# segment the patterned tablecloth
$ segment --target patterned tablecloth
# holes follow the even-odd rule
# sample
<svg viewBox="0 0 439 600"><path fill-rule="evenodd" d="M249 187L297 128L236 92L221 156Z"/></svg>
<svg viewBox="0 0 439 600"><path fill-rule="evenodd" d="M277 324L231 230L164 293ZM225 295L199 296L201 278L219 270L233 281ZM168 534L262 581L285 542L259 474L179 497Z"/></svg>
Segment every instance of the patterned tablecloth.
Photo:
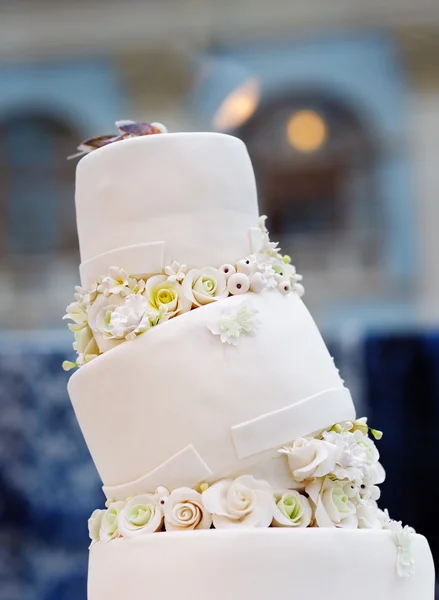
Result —
<svg viewBox="0 0 439 600"><path fill-rule="evenodd" d="M11 336L0 339L0 600L85 600L88 551L87 519L94 508L103 505L104 499L99 479L84 442L66 392L67 374L60 369L61 362L68 355L69 341L49 334L38 337L38 342ZM378 336L330 344L338 365L357 399L360 413L367 411L374 426L386 432L379 446L388 474L388 483L383 488L382 506L389 506L394 517L408 522L427 535L435 553L439 550L439 534L436 515L435 479L438 475L439 451L437 443L439 423L439 334L412 334L408 336Z"/></svg>

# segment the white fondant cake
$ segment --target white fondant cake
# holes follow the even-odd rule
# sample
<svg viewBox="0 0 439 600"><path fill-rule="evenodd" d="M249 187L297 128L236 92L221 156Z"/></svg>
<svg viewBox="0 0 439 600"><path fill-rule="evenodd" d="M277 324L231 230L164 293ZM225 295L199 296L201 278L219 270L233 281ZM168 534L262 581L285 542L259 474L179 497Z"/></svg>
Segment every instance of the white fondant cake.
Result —
<svg viewBox="0 0 439 600"><path fill-rule="evenodd" d="M356 421L354 406L314 322L301 299L300 276L269 238L263 221L258 223L256 192L251 164L244 144L231 136L207 133L147 135L110 143L87 156L78 164L76 201L81 257L81 286L68 310L79 360L66 366L80 366L68 382L71 400L108 497L107 510L95 510L89 522L91 538L89 600L116 600L152 597L191 599L266 599L287 594L314 599L339 597L339 586L355 589L356 598L433 600L434 569L426 540L391 520L376 504L384 474L365 420Z"/></svg>

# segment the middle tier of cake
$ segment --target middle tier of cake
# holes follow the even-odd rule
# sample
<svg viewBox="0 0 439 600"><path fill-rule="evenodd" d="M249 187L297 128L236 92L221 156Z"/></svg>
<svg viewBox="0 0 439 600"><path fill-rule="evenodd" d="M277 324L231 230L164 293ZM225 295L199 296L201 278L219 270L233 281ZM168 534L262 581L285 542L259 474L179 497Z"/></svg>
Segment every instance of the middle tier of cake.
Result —
<svg viewBox="0 0 439 600"><path fill-rule="evenodd" d="M353 403L316 326L306 307L297 295L267 292L234 296L191 311L158 326L94 359L74 373L69 382L69 393L85 438L104 484L104 491L109 499L122 499L163 486L169 489L217 480L222 477L248 473L267 478L260 468L264 461L274 458L268 471L276 473L274 462L279 447L293 440L337 423L356 418ZM245 302L256 312L259 323L256 335L243 335L236 346L225 343L211 331L211 325L226 314L233 314ZM282 473L278 481L271 479L272 486L282 485Z"/></svg>

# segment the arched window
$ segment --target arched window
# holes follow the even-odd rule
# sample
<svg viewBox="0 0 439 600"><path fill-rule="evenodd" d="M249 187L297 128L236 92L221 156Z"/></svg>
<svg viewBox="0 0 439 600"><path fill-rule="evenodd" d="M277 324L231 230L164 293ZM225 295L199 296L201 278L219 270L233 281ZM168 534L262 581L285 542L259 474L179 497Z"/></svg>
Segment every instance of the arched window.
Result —
<svg viewBox="0 0 439 600"><path fill-rule="evenodd" d="M31 112L10 114L0 121L0 329L37 329L60 326L63 310L70 298L73 284L77 282L78 246L74 201L74 181L76 161L67 161L66 157L73 152L81 136L60 120L49 115Z"/></svg>
<svg viewBox="0 0 439 600"><path fill-rule="evenodd" d="M75 220L74 201L74 177L75 163L65 159L76 146L79 136L62 122L50 116L35 114L15 114L0 120L0 254L3 258L12 255L56 254L62 252L76 252L78 246Z"/></svg>
<svg viewBox="0 0 439 600"><path fill-rule="evenodd" d="M341 99L332 97L319 90L289 94L266 103L238 132L247 144L254 164L259 188L261 211L268 215L268 223L274 239L279 239L283 250L293 255L301 270L329 271L333 265L367 269L379 264L381 253L382 224L381 203L375 182L378 145L365 120Z"/></svg>

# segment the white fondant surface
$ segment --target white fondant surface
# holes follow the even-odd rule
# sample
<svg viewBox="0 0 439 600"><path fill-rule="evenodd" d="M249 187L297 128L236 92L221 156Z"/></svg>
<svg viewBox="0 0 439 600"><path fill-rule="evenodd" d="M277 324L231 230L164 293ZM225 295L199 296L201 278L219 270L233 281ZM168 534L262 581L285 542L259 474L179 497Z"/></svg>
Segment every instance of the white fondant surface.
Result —
<svg viewBox="0 0 439 600"><path fill-rule="evenodd" d="M415 574L409 578L400 578L396 572L397 548L391 532L372 530L315 529L268 529L220 530L156 533L129 540L117 539L106 544L99 542L91 548L89 566L88 600L143 600L147 598L190 600L271 600L278 598L317 600L339 600L345 597L360 600L434 600L434 565L427 541L423 536L416 535L413 545L415 561Z"/></svg>
<svg viewBox="0 0 439 600"><path fill-rule="evenodd" d="M81 258L82 262L92 260L106 252L117 251L111 257L114 265L120 266L116 259L119 249L151 242L166 241L165 262L170 264L174 259L191 267L215 266L236 261L249 253L248 228L256 226L258 215L256 189L253 171L245 145L237 138L217 133L176 133L133 138L109 145L87 155L78 163L76 181L76 209ZM95 264L89 263L87 273L96 279L105 274L100 271L105 260L101 257ZM131 254L124 253L122 260L132 259L137 270L139 261ZM126 264L125 268L132 272L130 264Z"/></svg>
<svg viewBox="0 0 439 600"><path fill-rule="evenodd" d="M302 301L294 294L284 296L274 291L229 298L197 309L164 323L100 356L74 373L69 382L69 393L84 435L109 497L124 499L130 495L147 491L145 481L173 488L180 484L187 470L187 485L195 485L188 475L208 469L213 473L209 480L245 471L252 473L269 452L275 456L277 448L298 437L355 417L353 404L313 320ZM218 318L223 311L241 303L246 296L259 311L260 327L255 336L243 336L236 347L224 344L208 330L207 323ZM189 446L196 451L182 454L188 461L186 470L180 453ZM170 460L177 455L174 484ZM198 454L202 460L198 469L194 462Z"/></svg>

